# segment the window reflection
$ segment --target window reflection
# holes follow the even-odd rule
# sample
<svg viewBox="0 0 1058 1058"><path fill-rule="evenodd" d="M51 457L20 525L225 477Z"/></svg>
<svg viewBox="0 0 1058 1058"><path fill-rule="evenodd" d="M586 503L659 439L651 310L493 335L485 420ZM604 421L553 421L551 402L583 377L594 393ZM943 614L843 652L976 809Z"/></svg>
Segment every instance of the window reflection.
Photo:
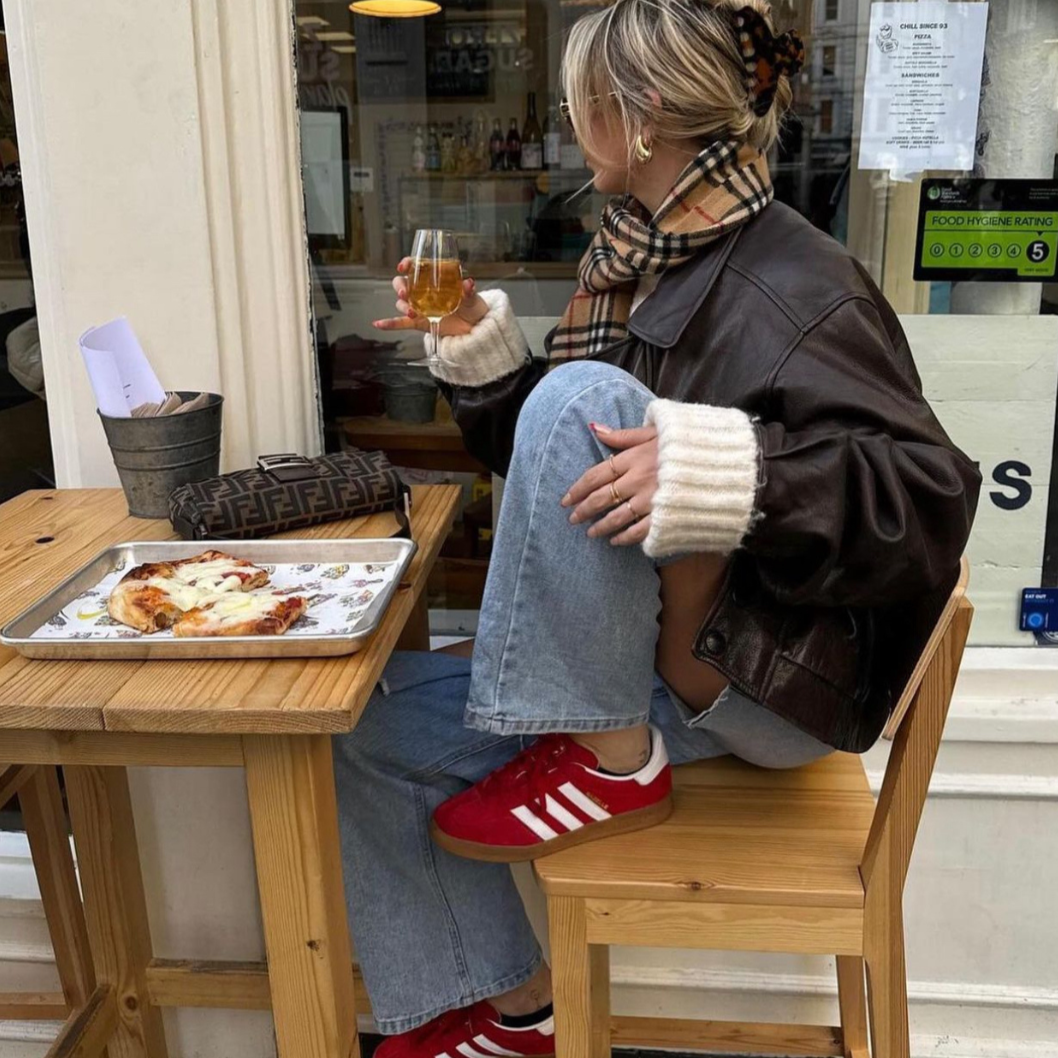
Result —
<svg viewBox="0 0 1058 1058"><path fill-rule="evenodd" d="M326 444L381 448L415 480L457 480L465 486L465 509L432 584L433 604L473 611L480 599L491 541L492 483L466 451L445 405L415 362L424 354L417 331L378 332L371 321L395 312L391 279L417 228L451 228L459 241L465 270L482 286L503 285L536 351L573 291L579 258L596 230L603 199L592 191L582 155L558 112L560 58L568 26L601 0L454 0L430 17L393 19L353 15L346 0L295 0L306 210ZM1032 314L1058 312L1054 284L923 283L912 278L921 179L894 181L885 173L856 167L870 4L857 0L773 0L776 25L797 30L807 43L809 62L793 85L794 105L780 142L769 161L777 196L850 248L900 314ZM1058 5L993 0L974 176L1043 178L1055 171ZM1044 580L1058 579L1058 499L1044 569ZM1033 459L1042 485L1057 462L1045 453ZM1031 559L1042 532L1034 522L1024 551ZM1044 425L1041 453L1052 438L1050 422ZM959 438L973 452L973 437Z"/></svg>

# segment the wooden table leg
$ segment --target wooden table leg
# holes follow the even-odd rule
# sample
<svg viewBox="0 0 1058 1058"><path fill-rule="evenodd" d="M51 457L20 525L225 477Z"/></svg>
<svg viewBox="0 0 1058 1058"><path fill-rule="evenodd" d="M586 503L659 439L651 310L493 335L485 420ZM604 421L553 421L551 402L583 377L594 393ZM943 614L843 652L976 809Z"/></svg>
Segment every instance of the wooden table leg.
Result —
<svg viewBox="0 0 1058 1058"><path fill-rule="evenodd" d="M20 802L33 861L37 866L37 878L60 981L67 1004L72 1010L84 1006L95 989L95 977L82 904L70 846L66 818L56 767L40 765L20 793Z"/></svg>
<svg viewBox="0 0 1058 1058"><path fill-rule="evenodd" d="M167 1058L161 1011L149 1003L145 974L153 954L126 771L118 767L70 766L63 768L83 894L85 917L97 982L113 989L117 1000L118 1025L108 1047L109 1058Z"/></svg>
<svg viewBox="0 0 1058 1058"><path fill-rule="evenodd" d="M427 595L425 587L411 612L396 644L396 650L413 651L430 651L429 615Z"/></svg>
<svg viewBox="0 0 1058 1058"><path fill-rule="evenodd" d="M330 736L244 736L243 742L250 811L268 962L270 990L280 1058L359 1058L351 951L342 878L336 800Z"/></svg>

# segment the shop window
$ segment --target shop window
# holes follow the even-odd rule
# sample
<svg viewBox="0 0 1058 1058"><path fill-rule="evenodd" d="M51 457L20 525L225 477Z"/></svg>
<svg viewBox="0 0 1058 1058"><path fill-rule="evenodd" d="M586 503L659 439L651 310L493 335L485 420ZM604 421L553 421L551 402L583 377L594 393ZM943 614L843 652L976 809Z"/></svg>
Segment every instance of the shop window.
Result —
<svg viewBox="0 0 1058 1058"><path fill-rule="evenodd" d="M295 0L306 210L323 411L328 447L382 447L412 481L454 480L464 487L463 511L431 585L431 607L453 625L471 621L481 598L491 545L494 481L465 449L446 405L415 362L424 356L420 333L373 331L370 321L393 313L392 275L418 227L444 227L457 233L464 269L482 285L505 288L536 352L573 291L578 261L596 228L603 199L591 191L582 157L558 117L560 59L567 28L594 0L459 0L427 18L383 19L353 15L346 0ZM1034 636L1017 625L1021 588L1058 584L1058 481L1054 423L1058 332L1038 317L1058 315L1058 283L926 282L914 277L922 178L952 176L946 168L905 173L858 166L864 121L880 120L865 107L865 65L852 54L892 53L891 27L870 28L872 5L825 0L784 0L773 5L779 29L795 28L818 55L793 82L793 109L769 161L777 196L850 248L904 320L930 398L956 442L981 464L986 481L971 549L977 610L972 643L1033 645ZM1019 15L989 20L987 105L980 108L970 176L1043 179L1056 172L1058 72L1051 53L1058 34L1058 3L1018 5ZM972 336L998 330L1003 338L989 345ZM960 95L977 99L980 84L966 84ZM944 315L951 321L920 321L918 317Z"/></svg>
<svg viewBox="0 0 1058 1058"><path fill-rule="evenodd" d="M393 314L392 275L419 227L440 227L455 231L464 269L483 287L502 283L522 318L559 316L575 281L577 265L596 228L603 199L592 191L584 159L560 114L559 64L563 37L583 9L554 0L470 1L427 18L383 19L350 13L348 2L296 2L306 211L327 444L332 450L347 445L384 448L411 481L455 480L464 486L463 518L447 544L433 584L433 604L458 612L475 609L480 601L492 538L492 479L465 449L448 409L418 361L423 356L422 335L414 331L383 333L372 329L371 320Z"/></svg>

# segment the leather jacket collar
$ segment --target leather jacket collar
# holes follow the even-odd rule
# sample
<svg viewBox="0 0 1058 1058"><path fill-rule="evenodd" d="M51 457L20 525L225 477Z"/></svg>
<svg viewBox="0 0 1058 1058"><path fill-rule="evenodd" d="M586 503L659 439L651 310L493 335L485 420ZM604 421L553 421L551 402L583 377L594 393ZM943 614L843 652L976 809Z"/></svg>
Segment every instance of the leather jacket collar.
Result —
<svg viewBox="0 0 1058 1058"><path fill-rule="evenodd" d="M705 301L722 271L743 230L742 225L717 240L686 264L663 273L653 294L642 303L630 319L628 325L629 331L639 339L657 348L670 349L679 341L688 324Z"/></svg>

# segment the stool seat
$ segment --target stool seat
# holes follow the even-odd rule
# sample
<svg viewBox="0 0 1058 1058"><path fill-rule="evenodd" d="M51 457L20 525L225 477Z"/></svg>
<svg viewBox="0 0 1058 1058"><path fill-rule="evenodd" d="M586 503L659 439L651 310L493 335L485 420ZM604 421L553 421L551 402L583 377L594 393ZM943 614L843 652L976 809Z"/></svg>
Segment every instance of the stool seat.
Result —
<svg viewBox="0 0 1058 1058"><path fill-rule="evenodd" d="M667 821L652 828L575 846L536 861L535 869L543 890L551 896L791 905L826 907L863 907L865 895L860 866L876 806L859 756L836 752L800 769L777 771L756 767L732 757L717 758L675 768L674 811Z"/></svg>

